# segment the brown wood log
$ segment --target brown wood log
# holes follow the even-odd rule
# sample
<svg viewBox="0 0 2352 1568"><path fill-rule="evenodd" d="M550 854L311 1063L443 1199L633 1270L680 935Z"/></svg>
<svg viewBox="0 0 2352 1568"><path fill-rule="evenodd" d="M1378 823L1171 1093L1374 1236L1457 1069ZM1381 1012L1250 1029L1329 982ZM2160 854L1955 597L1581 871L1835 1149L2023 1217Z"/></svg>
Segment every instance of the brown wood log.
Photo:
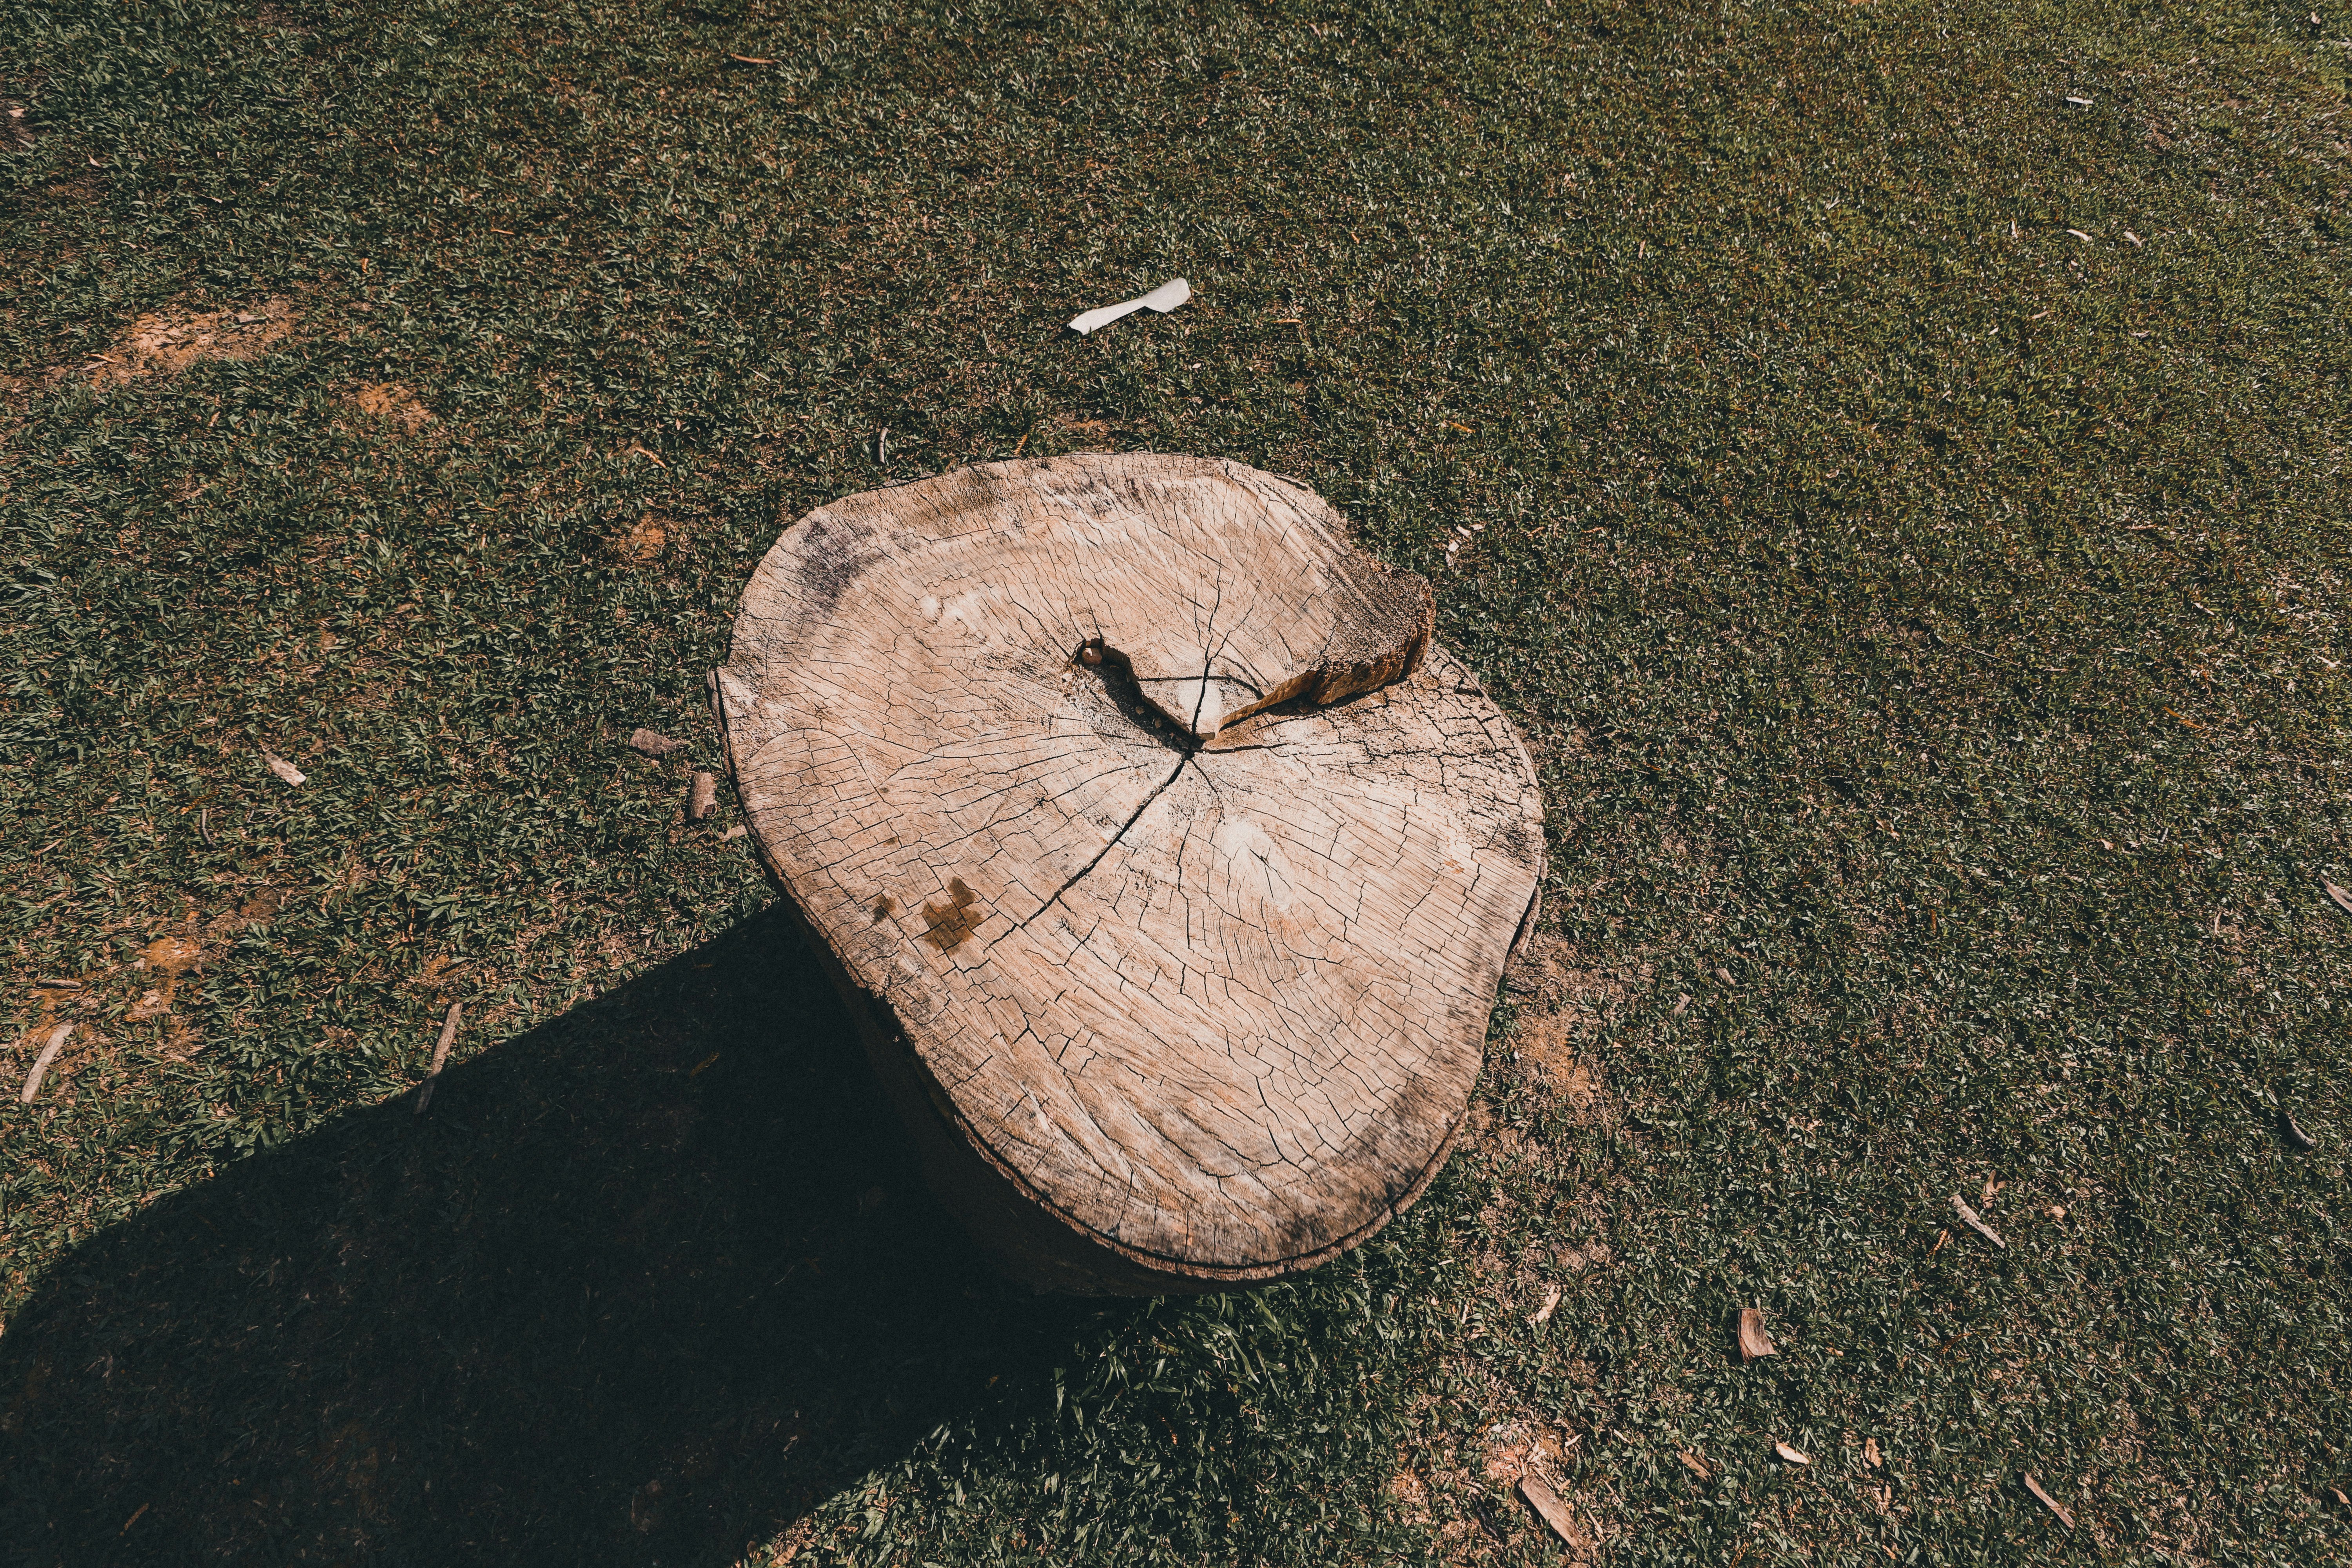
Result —
<svg viewBox="0 0 2352 1568"><path fill-rule="evenodd" d="M1350 549L1337 514L1307 489L1239 464L1128 454L988 465L830 503L789 528L755 573L712 689L739 794L762 861L811 930L921 1149L932 1186L1004 1268L1041 1288L1111 1294L1214 1289L1297 1273L1368 1237L1420 1194L1444 1159L1466 1110L1502 966L1532 918L1544 857L1537 781L1513 726L1433 639L1430 588Z"/></svg>

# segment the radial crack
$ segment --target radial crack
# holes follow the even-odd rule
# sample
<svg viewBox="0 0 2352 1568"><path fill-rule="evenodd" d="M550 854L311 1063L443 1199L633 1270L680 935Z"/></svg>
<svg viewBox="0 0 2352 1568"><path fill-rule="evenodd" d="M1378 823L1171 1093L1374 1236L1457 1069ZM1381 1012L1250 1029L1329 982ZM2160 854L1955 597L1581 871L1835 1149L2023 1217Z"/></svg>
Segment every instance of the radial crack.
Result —
<svg viewBox="0 0 2352 1568"><path fill-rule="evenodd" d="M1071 888L1087 876L1124 837L1144 813L1175 781L1191 757L1189 753L1181 757L1169 775L1154 787L1120 827L1080 870L1069 877L1038 910L1008 930L1021 931L1055 906Z"/></svg>

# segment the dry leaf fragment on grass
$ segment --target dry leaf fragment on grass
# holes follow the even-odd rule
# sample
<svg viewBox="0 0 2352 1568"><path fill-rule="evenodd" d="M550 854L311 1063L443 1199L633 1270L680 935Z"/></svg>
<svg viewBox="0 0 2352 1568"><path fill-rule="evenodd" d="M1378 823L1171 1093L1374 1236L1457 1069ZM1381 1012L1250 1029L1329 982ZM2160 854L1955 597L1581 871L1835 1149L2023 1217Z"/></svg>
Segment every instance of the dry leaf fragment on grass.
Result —
<svg viewBox="0 0 2352 1568"><path fill-rule="evenodd" d="M635 731L627 743L633 749L646 756L660 759L687 748L688 742L670 738L646 728L639 728Z"/></svg>
<svg viewBox="0 0 2352 1568"><path fill-rule="evenodd" d="M2074 1522L2070 1511L2048 1493L2030 1471L2023 1475L2023 1481L2029 1491L2054 1515L2065 1528L2072 1531Z"/></svg>
<svg viewBox="0 0 2352 1568"><path fill-rule="evenodd" d="M32 1104L38 1093L43 1079L73 1032L75 1025L68 1023L55 1026L37 1058L20 1091L20 1103Z"/></svg>
<svg viewBox="0 0 2352 1568"><path fill-rule="evenodd" d="M289 762L263 747L261 753L269 772L283 782L291 786L299 786L307 783L307 776Z"/></svg>
<svg viewBox="0 0 2352 1568"><path fill-rule="evenodd" d="M1531 1325L1540 1325L1549 1321L1561 1299L1563 1294L1561 1287L1553 1284L1549 1289L1542 1307L1528 1319Z"/></svg>
<svg viewBox="0 0 2352 1568"><path fill-rule="evenodd" d="M1874 1437L1865 1437L1864 1458L1865 1464L1874 1468L1882 1467L1883 1461L1881 1452Z"/></svg>
<svg viewBox="0 0 2352 1568"><path fill-rule="evenodd" d="M1775 1439L1773 1446L1775 1453L1784 1461L1795 1465L1811 1465L1810 1458L1785 1442Z"/></svg>
<svg viewBox="0 0 2352 1568"><path fill-rule="evenodd" d="M1976 1211L1959 1194L1954 1194L1951 1200L1953 1209L1962 1222L1998 1247L2005 1250L2005 1244L2000 1235L1981 1218Z"/></svg>
<svg viewBox="0 0 2352 1568"><path fill-rule="evenodd" d="M2323 888L2331 900L2348 913L2352 913L2352 893L2330 881L2323 879Z"/></svg>
<svg viewBox="0 0 2352 1568"><path fill-rule="evenodd" d="M463 1005L452 1003L447 1012L435 1048L426 1078L419 1088L412 1113L422 1115L430 1104L436 1086L460 1026Z"/></svg>
<svg viewBox="0 0 2352 1568"><path fill-rule="evenodd" d="M252 308L191 313L173 309L138 317L122 338L96 358L89 374L90 385L101 388L154 374L175 374L205 360L247 361L257 357L292 333L301 318L291 301L279 297Z"/></svg>
<svg viewBox="0 0 2352 1568"><path fill-rule="evenodd" d="M1580 1551L1591 1544L1582 1528L1578 1524L1569 1505L1541 1479L1531 1475L1522 1478L1517 1484L1518 1494L1538 1514L1551 1531L1566 1545Z"/></svg>
<svg viewBox="0 0 2352 1568"><path fill-rule="evenodd" d="M1711 1479L1711 1470L1703 1460L1689 1451L1680 1451L1677 1456L1682 1463L1702 1479Z"/></svg>
<svg viewBox="0 0 2352 1568"><path fill-rule="evenodd" d="M709 772L696 772L688 792L686 812L688 821L698 823L707 818L716 807L716 777Z"/></svg>
<svg viewBox="0 0 2352 1568"><path fill-rule="evenodd" d="M1737 1342L1743 1362L1776 1355L1777 1350L1765 1330L1763 1315L1759 1309L1744 1307L1738 1310L1737 1324Z"/></svg>

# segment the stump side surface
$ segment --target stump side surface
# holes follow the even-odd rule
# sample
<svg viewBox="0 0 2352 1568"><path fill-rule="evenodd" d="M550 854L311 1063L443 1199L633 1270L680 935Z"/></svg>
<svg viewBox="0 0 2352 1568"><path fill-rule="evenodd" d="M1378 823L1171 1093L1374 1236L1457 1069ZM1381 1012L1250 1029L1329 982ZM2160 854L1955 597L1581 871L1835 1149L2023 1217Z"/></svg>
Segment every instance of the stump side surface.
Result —
<svg viewBox="0 0 2352 1568"><path fill-rule="evenodd" d="M1319 499L1268 474L1204 459L1125 456L983 466L824 507L787 531L754 575L716 689L739 788L763 857L858 989L898 1034L963 1135L1064 1222L1124 1255L1204 1275L1262 1276L1367 1235L1419 1189L1465 1110L1500 970L1542 869L1541 810L1531 767L1511 725L1457 663L1429 644L1427 588L1353 552Z"/></svg>

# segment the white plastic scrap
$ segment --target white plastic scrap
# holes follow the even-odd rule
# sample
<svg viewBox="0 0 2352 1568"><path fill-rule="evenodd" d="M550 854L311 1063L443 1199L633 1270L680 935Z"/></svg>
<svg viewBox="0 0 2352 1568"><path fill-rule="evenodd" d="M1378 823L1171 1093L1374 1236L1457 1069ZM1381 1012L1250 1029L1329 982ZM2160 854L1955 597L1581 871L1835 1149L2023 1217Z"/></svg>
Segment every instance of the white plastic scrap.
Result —
<svg viewBox="0 0 2352 1568"><path fill-rule="evenodd" d="M1143 308L1165 314L1188 301L1192 295L1187 279L1177 278L1140 297L1082 313L1068 323L1070 329L1084 336Z"/></svg>

